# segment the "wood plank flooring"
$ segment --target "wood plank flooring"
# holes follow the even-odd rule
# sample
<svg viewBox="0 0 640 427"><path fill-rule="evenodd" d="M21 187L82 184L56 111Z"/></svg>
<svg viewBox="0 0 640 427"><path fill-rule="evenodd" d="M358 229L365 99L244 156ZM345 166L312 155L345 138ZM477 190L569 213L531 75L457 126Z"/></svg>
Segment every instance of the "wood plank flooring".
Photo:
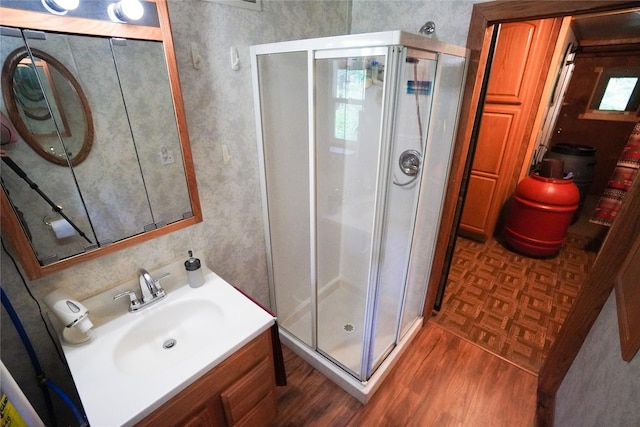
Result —
<svg viewBox="0 0 640 427"><path fill-rule="evenodd" d="M533 426L537 377L454 335L431 322L427 322L391 373L367 405L362 405L288 349L283 347L289 385L278 389L279 415L275 425L282 427L315 426L332 427L351 426L414 426L419 427L474 426Z"/></svg>

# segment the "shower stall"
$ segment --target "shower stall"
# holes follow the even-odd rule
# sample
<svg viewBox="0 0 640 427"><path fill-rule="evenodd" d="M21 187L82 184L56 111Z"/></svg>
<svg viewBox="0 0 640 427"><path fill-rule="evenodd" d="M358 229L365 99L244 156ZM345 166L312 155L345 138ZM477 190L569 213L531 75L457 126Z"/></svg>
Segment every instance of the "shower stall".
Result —
<svg viewBox="0 0 640 427"><path fill-rule="evenodd" d="M364 404L422 324L422 312L449 167L467 61L466 49L400 31L322 38L251 46L251 54L271 302L278 319L282 340L293 350Z"/></svg>

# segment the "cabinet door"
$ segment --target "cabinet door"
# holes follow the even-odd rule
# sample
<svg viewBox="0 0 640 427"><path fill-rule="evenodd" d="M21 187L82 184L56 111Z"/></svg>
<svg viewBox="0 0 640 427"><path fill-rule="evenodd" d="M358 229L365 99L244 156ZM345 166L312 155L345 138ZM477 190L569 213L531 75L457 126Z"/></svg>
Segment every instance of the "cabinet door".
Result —
<svg viewBox="0 0 640 427"><path fill-rule="evenodd" d="M460 235L484 242L493 234L501 209L515 186L514 173L521 168L517 165L524 141L528 141L527 126L531 126L531 119L536 113L537 101L533 99L536 89L544 84L543 65L550 55L560 28L553 19L531 21L510 23L501 25L493 61L469 183L460 225Z"/></svg>
<svg viewBox="0 0 640 427"><path fill-rule="evenodd" d="M269 360L265 358L260 364L238 380L226 390L221 393L221 397L227 421L230 426L266 426L275 420L277 403L276 393L270 385L275 381L272 365L268 365Z"/></svg>
<svg viewBox="0 0 640 427"><path fill-rule="evenodd" d="M159 427L163 426L170 427L178 426L193 427L222 427L232 425L243 425L255 427L266 426L274 420L277 413L277 401L271 337L271 331L267 330L196 381L144 419L137 426Z"/></svg>

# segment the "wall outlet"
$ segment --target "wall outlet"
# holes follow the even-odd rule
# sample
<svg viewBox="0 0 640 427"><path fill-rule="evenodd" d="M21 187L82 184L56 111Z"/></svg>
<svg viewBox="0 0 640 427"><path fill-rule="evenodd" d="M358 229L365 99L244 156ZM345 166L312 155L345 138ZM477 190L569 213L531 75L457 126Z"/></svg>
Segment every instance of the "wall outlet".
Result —
<svg viewBox="0 0 640 427"><path fill-rule="evenodd" d="M192 64L194 69L199 70L202 68L202 58L200 53L200 49L197 43L193 42L191 44L191 52Z"/></svg>
<svg viewBox="0 0 640 427"><path fill-rule="evenodd" d="M160 158L161 164L166 165L171 164L175 162L173 151L166 148L167 147L162 147L160 153Z"/></svg>

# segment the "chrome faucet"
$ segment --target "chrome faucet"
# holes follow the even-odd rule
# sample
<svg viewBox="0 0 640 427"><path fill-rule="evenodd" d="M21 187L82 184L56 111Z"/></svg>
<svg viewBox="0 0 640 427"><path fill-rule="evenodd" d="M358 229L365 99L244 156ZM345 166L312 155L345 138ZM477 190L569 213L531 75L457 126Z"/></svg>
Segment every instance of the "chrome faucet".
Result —
<svg viewBox="0 0 640 427"><path fill-rule="evenodd" d="M114 300L127 296L130 298L129 312L135 312L145 307L158 301L166 296L166 292L161 286L159 282L160 280L169 276L169 273L164 274L155 279L144 269L141 268L137 271L141 293L141 299L138 299L136 294L134 291L128 290L120 293L114 296Z"/></svg>

